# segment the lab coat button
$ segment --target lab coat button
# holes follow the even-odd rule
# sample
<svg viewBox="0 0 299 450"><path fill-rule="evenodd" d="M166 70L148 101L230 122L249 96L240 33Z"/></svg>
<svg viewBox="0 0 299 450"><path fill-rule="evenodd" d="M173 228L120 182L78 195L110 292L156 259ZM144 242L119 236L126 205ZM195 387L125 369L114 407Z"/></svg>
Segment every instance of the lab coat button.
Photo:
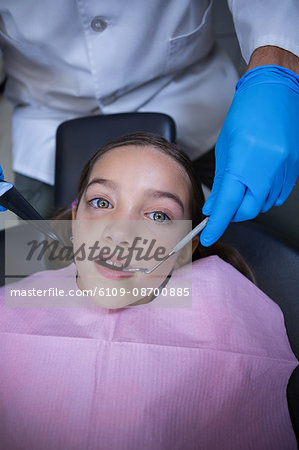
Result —
<svg viewBox="0 0 299 450"><path fill-rule="evenodd" d="M97 16L93 18L91 22L91 27L94 31L99 32L101 32L105 30L107 26L107 22L102 18L98 16Z"/></svg>

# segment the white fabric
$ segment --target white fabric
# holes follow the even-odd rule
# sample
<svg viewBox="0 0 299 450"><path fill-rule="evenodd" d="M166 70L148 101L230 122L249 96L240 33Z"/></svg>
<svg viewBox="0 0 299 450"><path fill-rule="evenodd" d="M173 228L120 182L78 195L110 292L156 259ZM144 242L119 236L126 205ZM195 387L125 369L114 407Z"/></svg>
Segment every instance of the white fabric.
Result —
<svg viewBox="0 0 299 450"><path fill-rule="evenodd" d="M6 95L16 106L13 117L13 167L15 171L51 184L54 182L55 134L57 126L64 120L85 115L134 111L154 111L168 113L176 120L178 140L192 158L196 158L214 145L233 95L237 74L227 56L214 46L211 15L212 1L204 0L153 0L149 1L129 0L122 2L118 0L44 0L40 2L33 0L0 0L0 43L8 76ZM266 7L261 7L258 0L247 1L230 1L243 55L247 58L255 43L262 42L272 33L275 39L268 42L286 48L287 40L291 43L287 49L294 51L297 44L295 25L298 21L297 7L292 0L284 0L283 5L277 0L268 1ZM91 24L95 17L100 17L107 26L102 32L95 31ZM267 18L270 14L276 15L273 23ZM281 9L284 13L280 24L279 19Z"/></svg>
<svg viewBox="0 0 299 450"><path fill-rule="evenodd" d="M251 55L256 48L267 45L277 46L285 49L299 56L299 4L298 0L285 0L281 1L277 0L256 0L228 0L228 4L233 16L234 24L239 41L242 55L248 64Z"/></svg>

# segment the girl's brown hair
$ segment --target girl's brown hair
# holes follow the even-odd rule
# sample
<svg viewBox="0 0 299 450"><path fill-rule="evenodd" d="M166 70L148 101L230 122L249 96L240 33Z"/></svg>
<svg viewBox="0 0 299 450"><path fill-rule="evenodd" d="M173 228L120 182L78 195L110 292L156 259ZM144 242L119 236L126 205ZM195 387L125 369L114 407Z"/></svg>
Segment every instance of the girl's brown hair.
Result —
<svg viewBox="0 0 299 450"><path fill-rule="evenodd" d="M92 169L97 161L106 153L118 147L130 146L149 147L155 148L170 157L180 165L188 176L191 184L192 197L191 201L192 219L192 229L205 218L201 211L205 200L201 186L197 182L192 163L188 156L174 144L159 136L151 133L143 132L137 132L135 133L127 134L116 139L101 147L87 163L82 171L79 183L77 202L79 203L87 187ZM219 257L232 265L255 284L255 279L253 274L249 267L237 250L220 242L218 242L209 247L205 247L199 244L193 255L194 260L213 255L218 255ZM71 214L72 208L64 208L55 215L54 219L71 219Z"/></svg>

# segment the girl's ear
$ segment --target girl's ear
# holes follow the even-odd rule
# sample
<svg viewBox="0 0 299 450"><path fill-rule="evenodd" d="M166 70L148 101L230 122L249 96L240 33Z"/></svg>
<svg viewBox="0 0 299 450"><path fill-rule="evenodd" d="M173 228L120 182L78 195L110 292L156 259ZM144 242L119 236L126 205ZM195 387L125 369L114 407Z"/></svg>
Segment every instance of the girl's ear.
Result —
<svg viewBox="0 0 299 450"><path fill-rule="evenodd" d="M77 206L73 206L72 209L72 220L74 221L76 218L77 210Z"/></svg>
<svg viewBox="0 0 299 450"><path fill-rule="evenodd" d="M200 236L196 235L198 236L195 236L192 240L192 255L193 255L198 246L200 242Z"/></svg>
<svg viewBox="0 0 299 450"><path fill-rule="evenodd" d="M75 220L76 218L77 211L78 205L78 199L76 198L77 199L73 201L71 207L72 205L72 220Z"/></svg>
<svg viewBox="0 0 299 450"><path fill-rule="evenodd" d="M74 223L76 219L78 205L73 202L72 205L72 235L74 235Z"/></svg>

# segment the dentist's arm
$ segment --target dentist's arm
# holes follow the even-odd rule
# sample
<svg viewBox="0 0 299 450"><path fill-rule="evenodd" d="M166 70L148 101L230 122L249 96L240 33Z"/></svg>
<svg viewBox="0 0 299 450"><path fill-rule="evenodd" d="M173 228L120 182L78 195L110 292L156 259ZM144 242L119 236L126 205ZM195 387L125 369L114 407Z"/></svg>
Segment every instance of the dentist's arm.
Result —
<svg viewBox="0 0 299 450"><path fill-rule="evenodd" d="M231 221L240 221L252 219L262 212L266 212L274 205L280 205L286 200L294 186L299 173L299 58L293 54L278 47L267 46L258 48L253 52L247 71L237 84L235 95L216 144L216 171L212 192L203 209L204 214L211 217L201 235L201 243L207 247L219 239Z"/></svg>
<svg viewBox="0 0 299 450"><path fill-rule="evenodd" d="M278 65L286 68L294 72L299 76L299 58L291 52L275 46L264 46L256 49L252 54L248 65L247 70L248 71L256 67L263 65Z"/></svg>

